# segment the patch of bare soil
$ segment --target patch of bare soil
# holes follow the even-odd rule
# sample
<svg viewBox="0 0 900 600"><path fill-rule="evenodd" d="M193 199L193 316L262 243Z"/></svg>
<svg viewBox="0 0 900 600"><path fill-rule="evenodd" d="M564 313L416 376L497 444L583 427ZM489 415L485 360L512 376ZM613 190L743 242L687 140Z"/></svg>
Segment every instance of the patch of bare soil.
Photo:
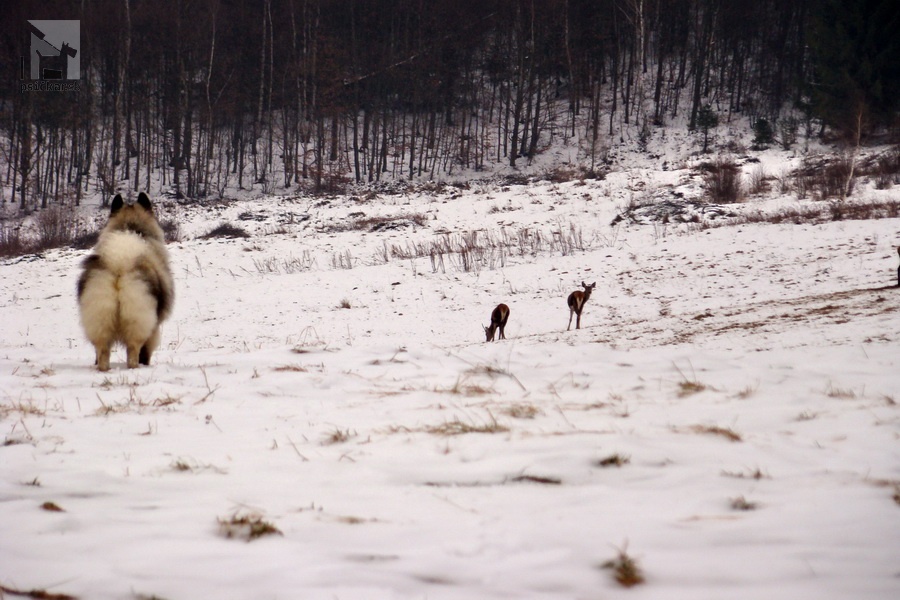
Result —
<svg viewBox="0 0 900 600"><path fill-rule="evenodd" d="M890 342L900 338L897 326L900 313L900 287L886 287L852 290L787 299L770 300L733 306L726 309L708 310L698 314L667 314L656 319L608 322L603 325L594 341L620 348L635 348L688 343L722 342L727 337L754 338L755 342L764 346L799 347L807 345L811 333L839 340L852 339L855 326L868 319L884 320L885 325L877 339L867 338L854 341L861 342Z"/></svg>

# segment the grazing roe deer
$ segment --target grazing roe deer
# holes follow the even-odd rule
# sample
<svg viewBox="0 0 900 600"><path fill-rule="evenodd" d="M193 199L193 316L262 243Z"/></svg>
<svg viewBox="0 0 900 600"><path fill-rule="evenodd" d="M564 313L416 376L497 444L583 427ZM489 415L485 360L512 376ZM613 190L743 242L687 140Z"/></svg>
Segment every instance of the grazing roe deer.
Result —
<svg viewBox="0 0 900 600"><path fill-rule="evenodd" d="M898 281L897 286L900 287L900 268L899 266L897 271ZM898 256L900 256L900 247L899 245L897 249L898 253Z"/></svg>
<svg viewBox="0 0 900 600"><path fill-rule="evenodd" d="M498 339L505 339L504 329L510 313L509 308L506 304L500 303L494 309L491 314L491 323L489 327L483 327L486 335L486 342L490 342L494 341L495 332L499 327L499 335Z"/></svg>
<svg viewBox="0 0 900 600"><path fill-rule="evenodd" d="M573 313L577 315L576 329L580 329L580 319L584 305L588 300L593 290L596 286L596 282L588 285L582 281L583 290L578 290L571 293L568 297L567 301L570 311L570 316L567 331L570 330Z"/></svg>

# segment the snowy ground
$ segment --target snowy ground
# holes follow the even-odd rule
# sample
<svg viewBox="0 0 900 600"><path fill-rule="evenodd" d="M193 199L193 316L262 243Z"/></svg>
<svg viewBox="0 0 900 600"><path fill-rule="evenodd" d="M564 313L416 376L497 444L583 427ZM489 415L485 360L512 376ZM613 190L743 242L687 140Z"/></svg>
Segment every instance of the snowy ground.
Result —
<svg viewBox="0 0 900 600"><path fill-rule="evenodd" d="M0 583L6 590L39 590L85 598L218 598L257 599L504 598L828 599L900 598L900 290L895 289L900 220L849 221L816 225L741 225L708 229L684 225L608 225L620 209L644 189L639 171L592 182L471 189L366 199L280 199L177 211L183 241L169 244L177 286L176 308L153 366L128 372L120 348L108 374L92 369L93 352L80 331L73 291L84 251L62 250L0 263ZM468 231L480 231L470 248L495 244L490 252L399 259L391 248L413 252L439 240L460 241ZM582 282L598 282L579 331L567 331L566 296ZM646 582L626 591L603 565L621 552L637 560ZM501 300L512 308L505 341L486 345L481 327ZM197 239L221 221L243 226L249 239ZM281 532L247 541L236 521L257 519ZM677 192L685 174L669 173L656 183Z"/></svg>

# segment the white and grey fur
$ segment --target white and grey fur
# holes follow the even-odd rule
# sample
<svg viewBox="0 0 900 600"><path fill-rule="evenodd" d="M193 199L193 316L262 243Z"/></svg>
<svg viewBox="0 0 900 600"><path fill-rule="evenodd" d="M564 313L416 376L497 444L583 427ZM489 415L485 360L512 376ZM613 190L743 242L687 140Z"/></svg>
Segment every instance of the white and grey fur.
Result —
<svg viewBox="0 0 900 600"><path fill-rule="evenodd" d="M127 368L136 368L139 364L149 365L152 354L160 342L160 325L171 313L174 300L174 288L163 231L153 213L153 208L147 195L141 192L135 204L125 204L120 194L112 202L109 221L102 231L91 255L83 261L83 268L77 288L81 322L87 337L95 347L97 368L101 371L109 371L111 347L120 342L127 349Z"/></svg>

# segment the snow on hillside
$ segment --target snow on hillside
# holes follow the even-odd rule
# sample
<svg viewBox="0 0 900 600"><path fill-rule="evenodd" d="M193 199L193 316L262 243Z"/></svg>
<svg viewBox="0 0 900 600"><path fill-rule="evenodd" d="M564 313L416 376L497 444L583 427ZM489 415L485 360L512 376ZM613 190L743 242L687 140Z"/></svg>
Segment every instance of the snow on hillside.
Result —
<svg viewBox="0 0 900 600"><path fill-rule="evenodd" d="M442 193L330 199L282 198L187 208L161 205L162 216L179 220L182 241L169 244L177 286L176 307L152 367L128 371L120 348L109 373L97 373L79 325L74 290L83 251L59 250L0 263L0 435L0 583L7 592L33 590L93 599L152 598L605 598L893 598L900 594L900 410L900 290L896 289L898 219L769 225L610 224L623 207L647 192L637 168L597 181L447 188ZM567 331L566 296L583 282L598 282L578 330ZM604 565L621 554L636 560L646 582L625 592ZM512 308L506 340L486 345L481 327L501 300ZM652 190L690 191L682 172L654 174ZM244 227L249 238L199 238L221 222Z"/></svg>

